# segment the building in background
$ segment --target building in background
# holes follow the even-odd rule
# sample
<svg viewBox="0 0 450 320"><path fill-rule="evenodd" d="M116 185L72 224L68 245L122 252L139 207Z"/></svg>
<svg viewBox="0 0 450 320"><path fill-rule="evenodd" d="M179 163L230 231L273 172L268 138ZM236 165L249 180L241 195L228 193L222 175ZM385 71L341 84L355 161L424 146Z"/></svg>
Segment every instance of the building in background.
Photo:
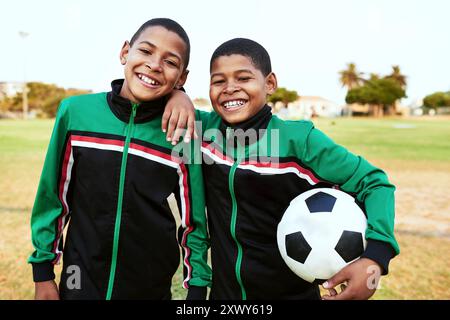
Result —
<svg viewBox="0 0 450 320"><path fill-rule="evenodd" d="M309 119L315 117L334 117L341 116L342 111L342 107L336 103L325 98L317 96L300 96L295 102L289 103L287 108L280 102L276 103L274 107L274 114L277 114L280 118L285 119L293 120L304 119Z"/></svg>

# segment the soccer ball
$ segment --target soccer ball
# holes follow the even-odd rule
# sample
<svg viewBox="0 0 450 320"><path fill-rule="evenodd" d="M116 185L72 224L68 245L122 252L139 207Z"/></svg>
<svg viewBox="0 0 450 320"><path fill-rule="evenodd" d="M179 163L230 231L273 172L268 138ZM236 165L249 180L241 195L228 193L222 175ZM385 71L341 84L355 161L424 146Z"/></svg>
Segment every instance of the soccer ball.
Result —
<svg viewBox="0 0 450 320"><path fill-rule="evenodd" d="M277 233L278 247L282 257L291 270L300 277L308 282L320 284L330 278L347 265L359 257L364 251L366 247L366 241L364 236L367 225L367 220L363 212L356 203L354 198L345 192L329 188L319 188L307 191L294 198L285 212L278 226Z"/></svg>

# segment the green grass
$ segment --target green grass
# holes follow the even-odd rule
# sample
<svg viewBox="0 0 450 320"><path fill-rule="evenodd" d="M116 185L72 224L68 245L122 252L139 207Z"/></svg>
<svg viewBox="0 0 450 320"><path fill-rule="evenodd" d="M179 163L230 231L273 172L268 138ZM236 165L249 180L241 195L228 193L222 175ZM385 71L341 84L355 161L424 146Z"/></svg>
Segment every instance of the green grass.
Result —
<svg viewBox="0 0 450 320"><path fill-rule="evenodd" d="M0 127L0 299L32 299L34 290L30 266L25 263L32 250L30 239L29 219L40 174L53 124L53 120L39 120L23 121L1 120ZM317 127L327 133L338 143L376 163L385 163L400 172L425 166L448 172L450 165L450 119L379 119L320 119L314 120ZM397 237L402 250L401 255L393 260L389 276L383 278L382 286L373 298L380 299L450 299L450 241L448 237L432 237L419 234L398 233ZM182 276L179 269L173 281L173 299L184 299L186 292L181 287ZM413 126L408 128L394 128L399 126Z"/></svg>
<svg viewBox="0 0 450 320"><path fill-rule="evenodd" d="M363 118L359 119L343 118L335 119L320 119L314 120L315 125L330 136L338 143L343 145L351 151L362 155L370 159L402 160L431 161L441 162L450 160L450 121L448 118L427 120L423 120L415 118L405 119L398 118L384 119L377 119Z"/></svg>
<svg viewBox="0 0 450 320"><path fill-rule="evenodd" d="M2 120L0 124L0 191L0 208L0 212L9 209L16 209L28 210L31 208L37 184L46 150L51 132L53 121L49 120L41 121L10 121Z"/></svg>

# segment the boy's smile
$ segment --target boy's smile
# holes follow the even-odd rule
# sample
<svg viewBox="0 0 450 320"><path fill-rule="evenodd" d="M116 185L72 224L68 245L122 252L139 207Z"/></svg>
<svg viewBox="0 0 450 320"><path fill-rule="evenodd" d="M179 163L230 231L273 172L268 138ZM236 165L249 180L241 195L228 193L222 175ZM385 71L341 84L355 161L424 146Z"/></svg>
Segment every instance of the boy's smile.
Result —
<svg viewBox="0 0 450 320"><path fill-rule="evenodd" d="M276 78L272 72L266 77L253 64L250 58L242 55L233 54L228 56L220 56L212 63L210 89L210 98L215 111L227 122L231 124L236 124L248 120L260 111L266 103L266 99L267 95L272 94L276 87Z"/></svg>
<svg viewBox="0 0 450 320"><path fill-rule="evenodd" d="M243 99L231 99L233 100L228 100L224 102L221 103L222 106L226 112L233 112L238 110L244 108L246 103L247 103L247 100Z"/></svg>
<svg viewBox="0 0 450 320"><path fill-rule="evenodd" d="M147 87L153 89L155 89L162 85L161 84L161 83L153 77L147 74L138 73L137 75L139 79L143 82L142 84Z"/></svg>
<svg viewBox="0 0 450 320"><path fill-rule="evenodd" d="M125 80L120 95L134 102L141 102L154 100L162 97L168 94L176 87L181 87L184 83L186 79L188 71L183 67L185 63L184 59L187 48L185 42L175 33L166 29L161 26L152 26L143 31L141 35L135 41L131 47L127 41L124 45L121 51L121 62L125 67Z"/></svg>

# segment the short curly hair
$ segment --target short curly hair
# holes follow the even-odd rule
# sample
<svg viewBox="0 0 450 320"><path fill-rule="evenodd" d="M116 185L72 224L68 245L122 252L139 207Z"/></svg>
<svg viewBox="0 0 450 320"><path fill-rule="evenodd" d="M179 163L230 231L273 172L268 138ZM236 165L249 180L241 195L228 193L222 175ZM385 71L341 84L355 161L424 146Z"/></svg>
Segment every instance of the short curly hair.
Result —
<svg viewBox="0 0 450 320"><path fill-rule="evenodd" d="M212 65L214 61L218 58L222 56L228 56L234 54L242 55L248 57L252 62L254 66L262 72L265 77L272 72L271 62L270 57L268 53L264 47L258 43L252 40L244 38L235 38L221 44L214 52L211 58L210 65L210 72L212 69Z"/></svg>

